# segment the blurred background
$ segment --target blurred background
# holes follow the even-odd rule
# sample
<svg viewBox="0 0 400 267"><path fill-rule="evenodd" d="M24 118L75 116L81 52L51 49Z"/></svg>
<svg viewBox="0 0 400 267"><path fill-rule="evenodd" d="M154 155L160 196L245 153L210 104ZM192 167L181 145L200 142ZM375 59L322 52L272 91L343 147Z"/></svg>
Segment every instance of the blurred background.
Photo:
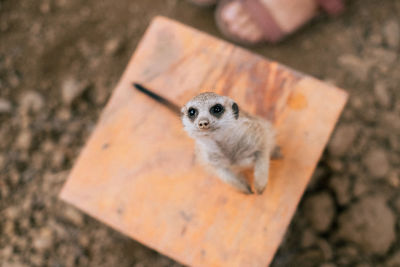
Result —
<svg viewBox="0 0 400 267"><path fill-rule="evenodd" d="M221 38L215 25L213 8L201 8L183 0L89 0L85 1L71 0L0 0L0 266L181 266L175 262L118 233L59 200L57 195L81 149L94 127L101 111L150 21L155 15L164 15ZM335 18L321 15L279 44L259 46L252 51L347 90L351 96L348 103L277 254L272 266L354 266L358 267L379 266L400 266L400 168L400 60L400 0L348 0L345 13Z"/></svg>

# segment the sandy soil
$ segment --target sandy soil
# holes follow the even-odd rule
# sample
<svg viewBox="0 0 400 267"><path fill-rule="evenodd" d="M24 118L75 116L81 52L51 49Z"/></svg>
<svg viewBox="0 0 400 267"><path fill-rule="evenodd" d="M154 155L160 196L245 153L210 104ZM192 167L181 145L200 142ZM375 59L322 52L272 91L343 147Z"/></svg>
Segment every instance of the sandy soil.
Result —
<svg viewBox="0 0 400 267"><path fill-rule="evenodd" d="M220 37L213 20L213 8L201 9L182 0L148 1L45 0L41 1L0 0L0 266L179 266L179 264L125 237L58 200L57 195L82 146L92 130L100 113L151 18L157 15L165 15ZM400 239L399 235L400 199L400 92L398 88L400 81L400 1L348 0L348 10L340 17L333 19L321 16L279 45L266 45L253 51L346 89L350 94L350 100L327 148L272 265L277 266L359 266L400 266Z"/></svg>

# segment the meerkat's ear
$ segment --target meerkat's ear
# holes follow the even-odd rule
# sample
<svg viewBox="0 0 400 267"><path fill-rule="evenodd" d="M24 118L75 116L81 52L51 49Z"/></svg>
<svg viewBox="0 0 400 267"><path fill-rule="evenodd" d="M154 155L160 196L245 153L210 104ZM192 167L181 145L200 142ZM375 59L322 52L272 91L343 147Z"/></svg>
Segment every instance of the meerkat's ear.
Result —
<svg viewBox="0 0 400 267"><path fill-rule="evenodd" d="M239 115L239 109L238 105L234 102L233 101L232 108L232 109L235 119L238 119Z"/></svg>

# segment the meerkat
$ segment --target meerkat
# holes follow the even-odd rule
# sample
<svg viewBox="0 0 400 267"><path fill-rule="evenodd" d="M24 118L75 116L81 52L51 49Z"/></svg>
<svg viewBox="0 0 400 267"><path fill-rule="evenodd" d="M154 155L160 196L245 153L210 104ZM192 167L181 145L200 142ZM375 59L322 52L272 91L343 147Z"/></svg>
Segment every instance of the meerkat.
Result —
<svg viewBox="0 0 400 267"><path fill-rule="evenodd" d="M262 118L250 114L240 109L236 102L229 97L223 96L210 92L206 92L195 96L180 109L180 114L184 129L190 137L195 140L196 148L196 155L204 165L210 166L217 176L223 181L229 184L241 192L248 194L252 194L253 192L250 185L245 177L241 173L242 170L249 168L254 168L254 188L257 194L261 194L264 190L268 182L271 156L275 153L275 132L270 122ZM134 84L136 88L162 103L177 113L179 109L175 104L153 93L147 89L137 84Z"/></svg>

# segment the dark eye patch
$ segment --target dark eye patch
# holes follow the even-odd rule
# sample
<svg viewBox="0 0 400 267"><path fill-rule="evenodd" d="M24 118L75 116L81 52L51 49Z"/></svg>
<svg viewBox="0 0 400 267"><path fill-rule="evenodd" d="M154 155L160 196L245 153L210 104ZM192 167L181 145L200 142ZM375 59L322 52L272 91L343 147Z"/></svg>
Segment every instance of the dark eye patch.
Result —
<svg viewBox="0 0 400 267"><path fill-rule="evenodd" d="M232 104L232 109L235 119L238 119L239 115L239 108L237 104L235 103Z"/></svg>
<svg viewBox="0 0 400 267"><path fill-rule="evenodd" d="M210 109L210 114L218 118L220 118L224 112L224 108L221 104L217 104L213 106Z"/></svg>
<svg viewBox="0 0 400 267"><path fill-rule="evenodd" d="M188 117L191 121L194 121L198 114L198 110L192 107L190 108L189 108L187 113Z"/></svg>

